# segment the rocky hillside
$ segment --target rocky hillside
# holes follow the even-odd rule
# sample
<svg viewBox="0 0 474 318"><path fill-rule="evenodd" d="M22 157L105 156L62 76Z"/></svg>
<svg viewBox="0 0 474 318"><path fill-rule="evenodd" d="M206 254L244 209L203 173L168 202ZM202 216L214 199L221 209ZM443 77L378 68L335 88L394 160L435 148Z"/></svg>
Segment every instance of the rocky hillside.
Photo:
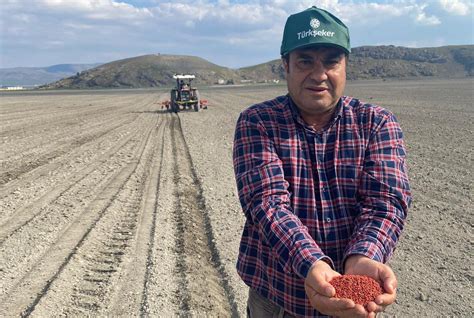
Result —
<svg viewBox="0 0 474 318"><path fill-rule="evenodd" d="M348 79L394 78L417 77L461 77L474 75L474 45L468 46L450 46L434 48L410 48L391 46L386 46L370 47L368 46L355 48L351 55L348 70Z"/></svg>
<svg viewBox="0 0 474 318"><path fill-rule="evenodd" d="M285 79L285 72L282 64L280 59L276 59L269 62L256 65L239 69L239 73L243 80L263 81L267 80L278 79Z"/></svg>
<svg viewBox="0 0 474 318"><path fill-rule="evenodd" d="M347 71L348 79L402 78L431 77L441 77L445 78L456 77L474 76L474 45L467 46L449 46L434 48L411 48L391 46L366 46L353 48L349 60ZM280 59L276 59L267 63L240 69L241 73L244 78L254 79L258 76L263 77L268 80L273 78L284 79L284 71Z"/></svg>
<svg viewBox="0 0 474 318"><path fill-rule="evenodd" d="M132 88L169 86L174 85L173 74L180 73L190 73L196 75L196 84L201 85L222 84L256 82L265 82L284 79L285 75L280 58L269 62L236 70L216 65L199 57L157 54L141 56L107 63L95 68L78 73L74 76L43 86L43 88ZM349 58L348 73L348 79L403 78L435 77L444 78L474 76L474 44L463 46L449 46L433 48L411 48L391 46L367 46L354 48Z"/></svg>

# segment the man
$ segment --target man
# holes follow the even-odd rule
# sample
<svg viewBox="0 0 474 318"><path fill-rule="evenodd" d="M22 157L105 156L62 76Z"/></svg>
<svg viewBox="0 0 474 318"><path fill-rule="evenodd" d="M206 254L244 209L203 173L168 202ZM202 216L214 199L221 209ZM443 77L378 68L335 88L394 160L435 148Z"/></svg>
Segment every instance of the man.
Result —
<svg viewBox="0 0 474 318"><path fill-rule="evenodd" d="M393 271L385 264L392 254L401 232L411 198L405 165L405 152L401 129L395 118L389 111L343 95L350 43L348 29L340 20L327 11L314 7L288 17L285 27L281 49L282 61L286 74L289 94L252 106L240 114L236 127L234 146L234 166L240 201L246 218L237 265L239 275L250 288L247 312L250 317L336 316L345 317L373 317L395 301L397 281ZM334 298L335 290L328 282L342 273L371 276L383 285L385 292L366 306L357 305L351 300Z"/></svg>

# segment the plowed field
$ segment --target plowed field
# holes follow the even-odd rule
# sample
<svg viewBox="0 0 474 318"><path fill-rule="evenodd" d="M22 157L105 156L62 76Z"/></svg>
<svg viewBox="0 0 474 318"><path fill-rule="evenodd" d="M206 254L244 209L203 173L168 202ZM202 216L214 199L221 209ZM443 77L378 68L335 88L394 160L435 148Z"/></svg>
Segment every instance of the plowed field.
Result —
<svg viewBox="0 0 474 318"><path fill-rule="evenodd" d="M284 86L202 88L201 96L209 100L210 108L199 112L169 113L161 109L160 102L168 97L168 92L148 90L2 93L0 97L1 142L0 199L0 316L207 316L218 317L245 316L246 288L236 275L234 267L243 221L236 192L232 164L232 144L235 122L240 111L252 104L286 93ZM472 79L451 81L361 82L349 83L346 93L388 108L397 114L405 133L409 156L410 175L415 199L403 237L391 263L399 279L398 301L382 316L414 317L470 316L474 310L472 253L473 243L472 169L473 129Z"/></svg>

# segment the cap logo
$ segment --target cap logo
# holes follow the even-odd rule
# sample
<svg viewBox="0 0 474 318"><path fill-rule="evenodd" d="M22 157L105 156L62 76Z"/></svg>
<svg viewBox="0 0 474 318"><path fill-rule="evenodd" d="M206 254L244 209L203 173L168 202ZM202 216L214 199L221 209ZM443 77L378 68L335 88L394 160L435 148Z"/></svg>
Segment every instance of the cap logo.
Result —
<svg viewBox="0 0 474 318"><path fill-rule="evenodd" d="M311 19L310 24L310 25L313 29L317 29L320 25L320 21L318 19L315 18Z"/></svg>

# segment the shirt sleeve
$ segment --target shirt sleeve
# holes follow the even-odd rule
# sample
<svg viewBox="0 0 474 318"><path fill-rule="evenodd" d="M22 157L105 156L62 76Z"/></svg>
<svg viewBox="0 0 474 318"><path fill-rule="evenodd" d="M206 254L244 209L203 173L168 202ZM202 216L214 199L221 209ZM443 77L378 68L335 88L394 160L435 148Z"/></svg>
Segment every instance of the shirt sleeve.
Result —
<svg viewBox="0 0 474 318"><path fill-rule="evenodd" d="M288 188L288 183L285 179L281 161L276 152L274 144L262 122L256 114L252 116L245 112L240 115L237 122L234 143L233 157L235 173L240 202L248 222L257 229L263 244L269 246L274 256L287 273L295 273L302 278L305 278L310 268L317 260L322 259L333 266L332 262L329 257L325 256L306 228L292 210Z"/></svg>
<svg viewBox="0 0 474 318"><path fill-rule="evenodd" d="M377 127L371 137L366 151L363 168L358 191L359 213L355 220L355 227L349 243L344 254L344 260L351 254L361 254L380 262L385 263L389 260L394 250L404 225L411 199L411 195L405 163L406 153L401 128L393 115L389 115Z"/></svg>

